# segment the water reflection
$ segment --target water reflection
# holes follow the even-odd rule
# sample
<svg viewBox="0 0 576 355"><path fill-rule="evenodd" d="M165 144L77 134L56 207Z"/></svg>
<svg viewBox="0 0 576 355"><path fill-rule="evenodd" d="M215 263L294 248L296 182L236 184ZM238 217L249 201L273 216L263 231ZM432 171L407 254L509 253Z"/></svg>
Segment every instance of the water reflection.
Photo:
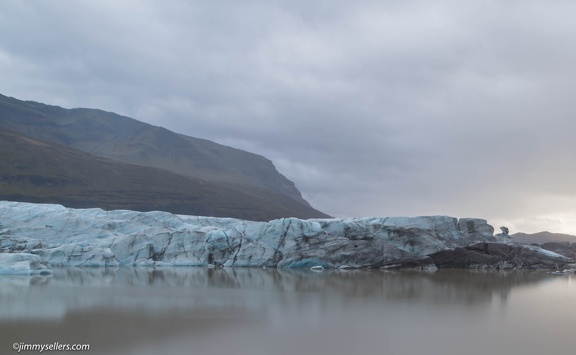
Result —
<svg viewBox="0 0 576 355"><path fill-rule="evenodd" d="M269 301L284 303L307 300L312 293L318 296L329 295L330 302L382 302L412 302L423 301L439 305L461 303L471 306L489 305L495 295L506 301L511 289L558 278L545 273L523 272L494 272L451 270L432 272L352 270L348 271L329 270L321 273L304 270L287 270L244 268L229 269L181 268L152 269L144 268L56 268L53 275L28 277L18 276L0 276L0 318L8 318L12 316L30 318L54 315L53 308L71 308L92 307L100 303L105 304L123 297L138 299L145 296L137 291L143 289L147 299L156 294L163 296L163 307L169 306L167 302L173 302L176 307L182 305L182 297L168 297L175 289L196 306L199 299L189 299L191 295L201 296L205 292L217 293L225 288L232 297L226 297L224 292L218 300L218 305L244 303L257 305L259 310L262 306L261 301L255 302L248 298L237 298L241 293L253 296L250 291L276 296ZM136 307L158 307L152 301L142 305L134 303ZM34 308L35 304L45 304L51 299L51 307ZM22 314L13 314L14 310L20 310ZM60 307L54 307L54 303L62 303ZM76 302L80 295L83 302ZM36 303L31 298L39 297Z"/></svg>
<svg viewBox="0 0 576 355"><path fill-rule="evenodd" d="M445 270L430 273L403 271L331 270L318 273L305 270L288 270L241 268L229 269L181 268L149 269L143 268L92 269L62 268L47 276L0 276L0 346L6 347L14 342L34 342L91 343L91 353L139 353L160 351L157 344L163 344L176 352L193 345L196 353L228 351L245 352L218 340L224 333L228 340L242 342L246 353L269 353L279 343L285 345L275 353L289 353L302 342L287 343L284 336L305 338L317 353L344 353L345 349L370 353L379 342L398 334L386 344L388 353L402 349L395 341L410 334L425 339L436 332L429 330L454 327L453 331L459 332L462 324L477 333L486 325L493 326L494 320L509 311L510 294L544 288L547 284L568 283L569 279L538 272L493 272ZM359 348L331 337L346 334L355 343L361 338L366 346ZM263 343L247 341L263 335L272 340ZM376 329L380 329L373 340L363 339ZM446 317L446 324L439 328L436 322ZM305 330L319 338L308 339Z"/></svg>

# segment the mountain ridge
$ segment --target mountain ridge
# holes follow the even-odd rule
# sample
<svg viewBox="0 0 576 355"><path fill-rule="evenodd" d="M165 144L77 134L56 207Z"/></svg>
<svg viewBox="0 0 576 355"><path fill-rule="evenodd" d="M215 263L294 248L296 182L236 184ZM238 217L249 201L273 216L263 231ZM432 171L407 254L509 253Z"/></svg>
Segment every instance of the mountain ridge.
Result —
<svg viewBox="0 0 576 355"><path fill-rule="evenodd" d="M546 231L535 233L523 233L521 232L510 235L511 238L515 241L526 244L536 243L539 244L550 242L576 242L576 236L574 235L559 233L554 233Z"/></svg>
<svg viewBox="0 0 576 355"><path fill-rule="evenodd" d="M259 155L223 145L204 139L192 137L173 132L165 128L148 124L129 117L97 109L76 108L68 109L31 101L24 101L0 95L0 125L11 130L35 138L76 148L94 155L110 158L128 163L155 167L194 177L247 186L265 186L280 192L304 204L309 206L293 183L278 172L270 160Z"/></svg>
<svg viewBox="0 0 576 355"><path fill-rule="evenodd" d="M266 220L283 217L318 218L329 216L312 208L303 198L293 183L278 172L271 161L258 155L205 140L174 133L164 128L143 123L131 118L96 109L66 109L30 101L22 101L0 95L0 160L4 169L0 174L0 198L33 202L61 203L70 207L100 207L105 209L164 210L168 212L241 218L252 220ZM93 176L101 176L101 181L94 180ZM195 200L197 209L192 208ZM147 203L145 197L151 198Z"/></svg>

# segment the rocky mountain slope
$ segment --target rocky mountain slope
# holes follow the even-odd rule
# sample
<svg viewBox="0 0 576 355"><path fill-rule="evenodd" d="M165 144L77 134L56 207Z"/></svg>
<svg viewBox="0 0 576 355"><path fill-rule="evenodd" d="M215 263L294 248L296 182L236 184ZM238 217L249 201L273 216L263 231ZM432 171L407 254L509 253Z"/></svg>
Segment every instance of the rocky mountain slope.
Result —
<svg viewBox="0 0 576 355"><path fill-rule="evenodd" d="M0 151L3 169L0 173L0 198L28 201L61 203L73 207L125 208L144 211L156 209L170 212L234 217L259 220L282 217L327 217L327 215L314 209L304 200L294 184L278 172L270 161L264 157L204 140L182 135L117 114L91 109L69 109L28 101L23 101L0 95L0 127L5 144Z"/></svg>
<svg viewBox="0 0 576 355"><path fill-rule="evenodd" d="M245 190L233 185L207 181L178 174L157 168L128 164L105 158L93 156L78 150L33 139L20 134L0 129L0 199L6 200L63 204L70 207L84 208L97 206L106 209L129 209L141 211L161 210L182 214L240 218L254 220L268 220L285 216L292 216L305 218L315 215L316 211L276 191L266 190L258 194L257 189Z"/></svg>

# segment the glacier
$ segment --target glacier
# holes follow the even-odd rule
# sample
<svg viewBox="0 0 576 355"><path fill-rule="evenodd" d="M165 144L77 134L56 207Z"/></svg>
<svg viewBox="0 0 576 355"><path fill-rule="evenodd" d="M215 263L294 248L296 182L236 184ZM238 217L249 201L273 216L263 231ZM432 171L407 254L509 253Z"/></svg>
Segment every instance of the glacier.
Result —
<svg viewBox="0 0 576 355"><path fill-rule="evenodd" d="M178 215L160 211L140 212L124 210L80 209L67 208L60 205L0 201L0 273L48 273L53 266L98 267L138 266L270 267L285 268L390 268L399 267L436 268L430 255L447 250L455 250L478 243L512 243L506 233L494 235L494 229L483 219L440 216L330 219L308 219L286 218L263 222L224 218Z"/></svg>

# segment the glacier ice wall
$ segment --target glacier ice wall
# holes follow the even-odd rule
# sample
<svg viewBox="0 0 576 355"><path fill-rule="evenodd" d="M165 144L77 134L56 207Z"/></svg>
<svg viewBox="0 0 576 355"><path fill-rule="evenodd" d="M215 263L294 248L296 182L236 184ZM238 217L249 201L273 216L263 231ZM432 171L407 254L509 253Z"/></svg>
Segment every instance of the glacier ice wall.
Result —
<svg viewBox="0 0 576 355"><path fill-rule="evenodd" d="M123 210L106 211L99 209L72 209L57 205L0 201L0 253L18 254L38 256L53 266L230 266L244 267L258 266L287 268L321 266L325 268L372 268L385 266L400 260L419 259L439 251L480 242L497 241L499 237L493 235L494 230L485 220L470 218L459 219L445 216L328 219L305 219L285 218L262 223L235 219L176 215L165 212L139 212ZM33 268L43 268L35 258Z"/></svg>

